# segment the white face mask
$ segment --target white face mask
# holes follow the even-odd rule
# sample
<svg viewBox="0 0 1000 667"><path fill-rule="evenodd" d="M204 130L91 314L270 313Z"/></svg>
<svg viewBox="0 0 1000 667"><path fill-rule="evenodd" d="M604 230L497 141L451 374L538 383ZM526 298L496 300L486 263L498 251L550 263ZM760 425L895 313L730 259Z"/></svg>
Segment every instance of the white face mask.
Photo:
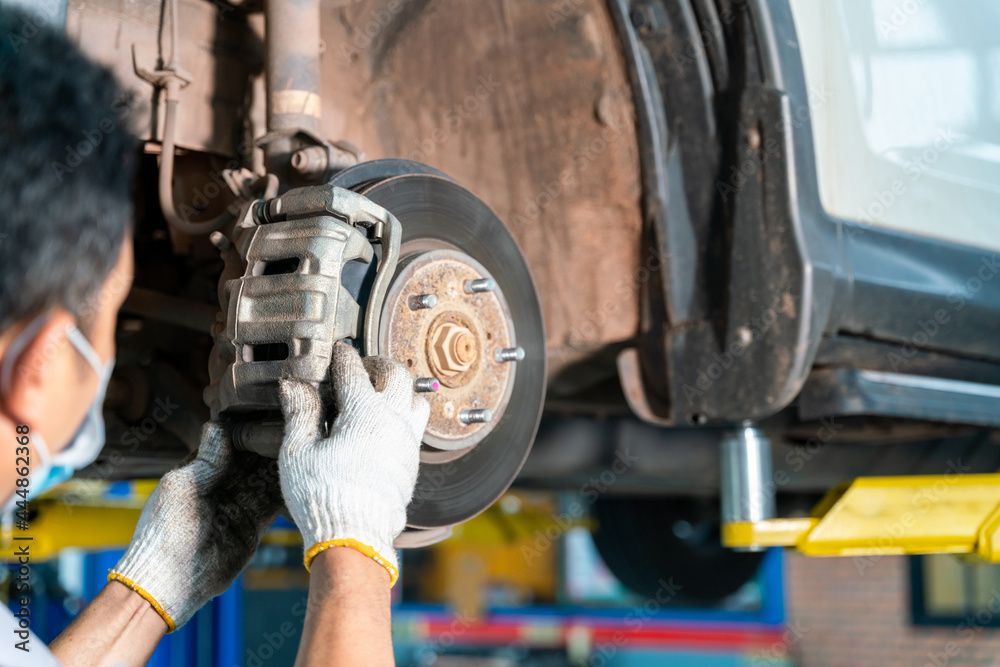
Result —
<svg viewBox="0 0 1000 667"><path fill-rule="evenodd" d="M77 471L95 461L103 447L105 439L105 428L102 409L107 388L114 365L113 359L104 365L88 340L76 326L67 329L67 338L94 371L99 380L97 394L70 442L60 451L53 456L46 441L36 431L32 436L40 463L32 466L29 489L29 500L49 489L69 479ZM0 367L0 391L6 392L10 389L13 364L47 319L47 314L34 321L11 343Z"/></svg>

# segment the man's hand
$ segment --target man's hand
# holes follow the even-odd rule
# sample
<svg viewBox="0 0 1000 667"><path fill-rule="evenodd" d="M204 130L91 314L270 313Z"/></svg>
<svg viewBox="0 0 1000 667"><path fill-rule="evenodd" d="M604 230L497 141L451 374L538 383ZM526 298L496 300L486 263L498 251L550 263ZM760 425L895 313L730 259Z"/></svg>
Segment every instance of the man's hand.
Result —
<svg viewBox="0 0 1000 667"><path fill-rule="evenodd" d="M380 357L361 359L355 349L340 343L334 347L332 370L333 388L339 412L326 438L323 433L325 413L318 390L310 384L291 380L281 382L280 393L285 419L285 436L279 458L281 486L286 505L303 536L307 570L318 553L332 547L347 546L378 562L388 572L390 585L396 581L398 568L393 542L405 526L407 506L413 494L418 472L420 443L429 415L428 401L414 394L412 377L402 365Z"/></svg>
<svg viewBox="0 0 1000 667"><path fill-rule="evenodd" d="M147 600L163 619L171 631L182 625L207 601L226 590L247 563L256 549L262 533L273 520L282 505L276 462L247 452L234 452L229 435L219 423L207 423L204 428L197 456L192 462L165 475L145 505L129 548L107 578L123 583Z"/></svg>

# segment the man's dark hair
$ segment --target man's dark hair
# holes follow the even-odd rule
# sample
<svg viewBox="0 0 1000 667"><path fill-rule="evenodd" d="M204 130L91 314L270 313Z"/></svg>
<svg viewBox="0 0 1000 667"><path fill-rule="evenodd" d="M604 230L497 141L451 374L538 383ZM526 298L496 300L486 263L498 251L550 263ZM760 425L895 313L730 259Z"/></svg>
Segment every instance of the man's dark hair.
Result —
<svg viewBox="0 0 1000 667"><path fill-rule="evenodd" d="M94 298L114 267L132 214L131 191L137 144L129 128L131 104L109 70L90 61L65 36L36 15L0 6L0 333L25 318L60 305L85 321L93 314Z"/></svg>

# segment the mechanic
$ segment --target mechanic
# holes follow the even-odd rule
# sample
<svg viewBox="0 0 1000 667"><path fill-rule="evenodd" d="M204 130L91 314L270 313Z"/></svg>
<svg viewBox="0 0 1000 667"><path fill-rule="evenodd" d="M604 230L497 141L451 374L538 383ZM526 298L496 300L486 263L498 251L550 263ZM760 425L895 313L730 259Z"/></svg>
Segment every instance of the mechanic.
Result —
<svg viewBox="0 0 1000 667"><path fill-rule="evenodd" d="M352 347L337 345L331 370L338 415L324 434L325 408L315 387L291 380L282 382L280 395L287 426L278 461L234 450L225 424L207 423L195 459L164 476L144 507L130 546L108 577L108 584L49 649L22 628L7 607L0 608L0 666L37 665L144 665L163 635L183 625L210 599L224 591L250 560L265 529L284 505L302 533L310 579L307 610L298 664L392 664L389 591L398 574L393 541L402 530L417 476L419 445L429 412L427 402L413 394L411 377L403 367L381 358L361 359ZM116 315L130 287L132 273L131 188L138 145L127 126L129 103L108 71L88 61L62 34L43 26L30 15L0 7L0 279L0 494L9 512L25 517L24 502L94 461L103 446L102 402L114 363Z"/></svg>

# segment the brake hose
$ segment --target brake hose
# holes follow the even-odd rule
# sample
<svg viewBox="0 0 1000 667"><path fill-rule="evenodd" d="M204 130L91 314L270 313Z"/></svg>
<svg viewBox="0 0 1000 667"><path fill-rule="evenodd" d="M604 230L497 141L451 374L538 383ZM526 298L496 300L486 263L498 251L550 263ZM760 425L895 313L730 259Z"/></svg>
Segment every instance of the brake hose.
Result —
<svg viewBox="0 0 1000 667"><path fill-rule="evenodd" d="M178 15L177 0L164 0L169 3L171 14L170 49L170 60L164 69L167 74L162 84L165 91L165 102L164 125L160 165L158 177L158 198L162 213L169 226L181 233L189 235L207 234L219 230L235 218L228 209L212 219L197 222L188 220L178 213L174 204L172 183L174 171L176 118L181 80L177 73L179 69L177 62L177 37Z"/></svg>

